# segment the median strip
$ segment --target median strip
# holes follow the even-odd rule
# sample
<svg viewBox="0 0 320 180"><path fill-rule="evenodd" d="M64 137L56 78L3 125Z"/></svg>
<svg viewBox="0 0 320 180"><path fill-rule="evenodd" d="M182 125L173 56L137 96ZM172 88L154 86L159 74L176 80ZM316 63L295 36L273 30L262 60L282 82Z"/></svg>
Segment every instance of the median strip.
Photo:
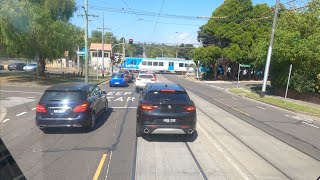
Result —
<svg viewBox="0 0 320 180"><path fill-rule="evenodd" d="M101 159L97 169L93 178L93 180L97 180L98 179L102 169L104 163L106 159L107 154L103 154L102 158Z"/></svg>

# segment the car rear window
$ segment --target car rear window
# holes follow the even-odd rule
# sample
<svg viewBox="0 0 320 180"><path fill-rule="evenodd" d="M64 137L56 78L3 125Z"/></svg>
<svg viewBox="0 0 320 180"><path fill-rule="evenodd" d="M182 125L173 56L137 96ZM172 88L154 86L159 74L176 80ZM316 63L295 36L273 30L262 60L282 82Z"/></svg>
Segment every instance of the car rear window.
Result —
<svg viewBox="0 0 320 180"><path fill-rule="evenodd" d="M154 101L159 100L178 101L186 101L188 102L190 100L188 94L184 92L164 92L152 91L148 93L147 94L145 98L146 100L150 100Z"/></svg>
<svg viewBox="0 0 320 180"><path fill-rule="evenodd" d="M42 100L45 101L54 101L67 100L72 101L83 100L83 97L81 92L79 91L46 91L42 97Z"/></svg>
<svg viewBox="0 0 320 180"><path fill-rule="evenodd" d="M139 75L139 78L152 79L153 77L153 75Z"/></svg>
<svg viewBox="0 0 320 180"><path fill-rule="evenodd" d="M112 78L123 78L124 76L124 74L114 74L113 73Z"/></svg>

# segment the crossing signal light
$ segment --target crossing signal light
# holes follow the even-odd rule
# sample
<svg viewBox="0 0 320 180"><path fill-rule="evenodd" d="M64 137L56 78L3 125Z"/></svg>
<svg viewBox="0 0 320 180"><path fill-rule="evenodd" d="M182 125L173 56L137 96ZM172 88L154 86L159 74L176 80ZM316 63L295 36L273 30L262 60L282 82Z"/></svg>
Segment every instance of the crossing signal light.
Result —
<svg viewBox="0 0 320 180"><path fill-rule="evenodd" d="M129 44L133 44L133 39L129 39Z"/></svg>

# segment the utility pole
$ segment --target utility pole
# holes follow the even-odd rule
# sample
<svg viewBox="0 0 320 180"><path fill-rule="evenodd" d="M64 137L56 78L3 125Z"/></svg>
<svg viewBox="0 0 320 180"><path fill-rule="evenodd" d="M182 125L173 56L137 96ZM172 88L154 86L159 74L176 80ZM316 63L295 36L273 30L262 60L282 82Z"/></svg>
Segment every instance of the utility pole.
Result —
<svg viewBox="0 0 320 180"><path fill-rule="evenodd" d="M275 14L274 15L272 29L268 51L266 63L264 74L264 77L262 87L262 91L261 96L263 97L265 94L266 90L266 86L268 78L269 71L271 58L273 45L275 32L276 26L276 24L278 13L279 8L280 4L280 0L276 0Z"/></svg>
<svg viewBox="0 0 320 180"><path fill-rule="evenodd" d="M104 77L104 11L103 13L103 20L102 24L103 22L102 27L103 25L102 32L102 77Z"/></svg>
<svg viewBox="0 0 320 180"><path fill-rule="evenodd" d="M123 37L123 56L121 62L120 60L120 64L121 66L123 59L124 61L125 55L125 39Z"/></svg>
<svg viewBox="0 0 320 180"><path fill-rule="evenodd" d="M88 66L89 62L88 57L88 20L89 22L88 17L90 16L97 17L99 16L93 15L88 14L88 0L84 0L84 6L81 7L84 9L85 14L80 16L84 16L85 18L85 38L84 36L85 42L85 81L87 84L89 80L88 76L89 78L89 70Z"/></svg>

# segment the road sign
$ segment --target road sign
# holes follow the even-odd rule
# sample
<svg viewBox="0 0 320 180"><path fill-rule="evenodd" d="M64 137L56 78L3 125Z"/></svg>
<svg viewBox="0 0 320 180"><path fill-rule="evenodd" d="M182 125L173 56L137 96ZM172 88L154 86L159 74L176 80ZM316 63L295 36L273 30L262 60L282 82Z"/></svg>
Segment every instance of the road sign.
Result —
<svg viewBox="0 0 320 180"><path fill-rule="evenodd" d="M250 65L248 64L240 64L240 67L243 67L250 68Z"/></svg>

